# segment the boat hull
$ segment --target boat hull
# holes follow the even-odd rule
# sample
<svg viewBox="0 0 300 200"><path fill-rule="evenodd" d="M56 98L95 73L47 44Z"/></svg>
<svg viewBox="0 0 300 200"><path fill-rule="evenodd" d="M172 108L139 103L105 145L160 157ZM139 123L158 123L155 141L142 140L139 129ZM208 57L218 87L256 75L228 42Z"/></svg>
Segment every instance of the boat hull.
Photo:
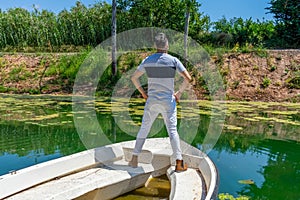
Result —
<svg viewBox="0 0 300 200"><path fill-rule="evenodd" d="M142 153L139 156L139 164L137 168L128 167L128 162L131 158L135 141L128 141L109 145L89 150L36 165L0 177L0 199L35 199L35 197L41 199L111 199L121 195L144 185L150 177L155 177L167 174L171 183L171 188L170 199L203 199L216 199L218 184L218 173L216 167L206 154L186 143L181 140L181 145L184 160L189 166L189 171L181 173L175 173L173 152L168 138L152 138L146 140Z"/></svg>

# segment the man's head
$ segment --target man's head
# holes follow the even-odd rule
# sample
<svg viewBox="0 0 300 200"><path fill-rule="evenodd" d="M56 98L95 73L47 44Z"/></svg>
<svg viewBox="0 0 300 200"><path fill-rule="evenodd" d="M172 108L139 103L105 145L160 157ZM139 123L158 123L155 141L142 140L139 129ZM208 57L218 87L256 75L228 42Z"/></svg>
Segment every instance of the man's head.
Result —
<svg viewBox="0 0 300 200"><path fill-rule="evenodd" d="M155 43L156 47L158 50L162 50L164 51L168 50L169 46L168 44L168 40L165 34L163 33L158 33L155 37Z"/></svg>

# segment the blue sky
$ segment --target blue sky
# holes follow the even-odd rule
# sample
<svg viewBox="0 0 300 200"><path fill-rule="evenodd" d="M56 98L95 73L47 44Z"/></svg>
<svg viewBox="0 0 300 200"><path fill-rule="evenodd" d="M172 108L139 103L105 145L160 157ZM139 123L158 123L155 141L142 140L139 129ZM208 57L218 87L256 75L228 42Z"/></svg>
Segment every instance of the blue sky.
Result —
<svg viewBox="0 0 300 200"><path fill-rule="evenodd" d="M268 3L271 0L198 0L202 5L200 8L202 12L210 16L212 21L216 21L220 19L224 16L228 19L235 17L241 17L248 20L251 16L253 20L259 19L260 21L265 20L272 20L272 14L266 14L267 10L265 8L269 6ZM0 9L3 11L9 8L20 7L32 10L33 5L35 5L40 9L44 9L58 13L65 8L65 9L69 9L75 5L76 0L0 0ZM87 6L92 5L99 0L81 0L81 2ZM107 0L107 2L111 3L111 0Z"/></svg>

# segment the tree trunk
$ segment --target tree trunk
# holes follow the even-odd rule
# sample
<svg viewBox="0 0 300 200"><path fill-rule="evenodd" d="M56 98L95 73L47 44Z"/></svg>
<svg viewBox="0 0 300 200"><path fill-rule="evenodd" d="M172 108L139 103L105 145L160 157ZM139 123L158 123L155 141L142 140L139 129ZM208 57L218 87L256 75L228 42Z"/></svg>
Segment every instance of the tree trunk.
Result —
<svg viewBox="0 0 300 200"><path fill-rule="evenodd" d="M187 7L185 21L184 36L184 54L185 64L187 64L187 56L188 40L188 36L190 16L190 9L188 4Z"/></svg>
<svg viewBox="0 0 300 200"><path fill-rule="evenodd" d="M116 19L116 0L112 0L112 74L114 77L117 73L117 58L116 60L117 55L116 32L117 28Z"/></svg>

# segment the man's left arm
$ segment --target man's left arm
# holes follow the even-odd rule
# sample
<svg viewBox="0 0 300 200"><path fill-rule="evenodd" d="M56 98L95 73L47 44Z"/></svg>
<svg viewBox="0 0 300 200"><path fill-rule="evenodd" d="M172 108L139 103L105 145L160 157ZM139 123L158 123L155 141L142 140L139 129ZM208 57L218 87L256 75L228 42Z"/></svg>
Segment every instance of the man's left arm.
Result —
<svg viewBox="0 0 300 200"><path fill-rule="evenodd" d="M147 93L145 91L141 85L139 79L139 77L143 75L145 73L139 70L136 70L131 77L131 79L136 88L137 88L142 95L144 99L147 99L148 97Z"/></svg>

